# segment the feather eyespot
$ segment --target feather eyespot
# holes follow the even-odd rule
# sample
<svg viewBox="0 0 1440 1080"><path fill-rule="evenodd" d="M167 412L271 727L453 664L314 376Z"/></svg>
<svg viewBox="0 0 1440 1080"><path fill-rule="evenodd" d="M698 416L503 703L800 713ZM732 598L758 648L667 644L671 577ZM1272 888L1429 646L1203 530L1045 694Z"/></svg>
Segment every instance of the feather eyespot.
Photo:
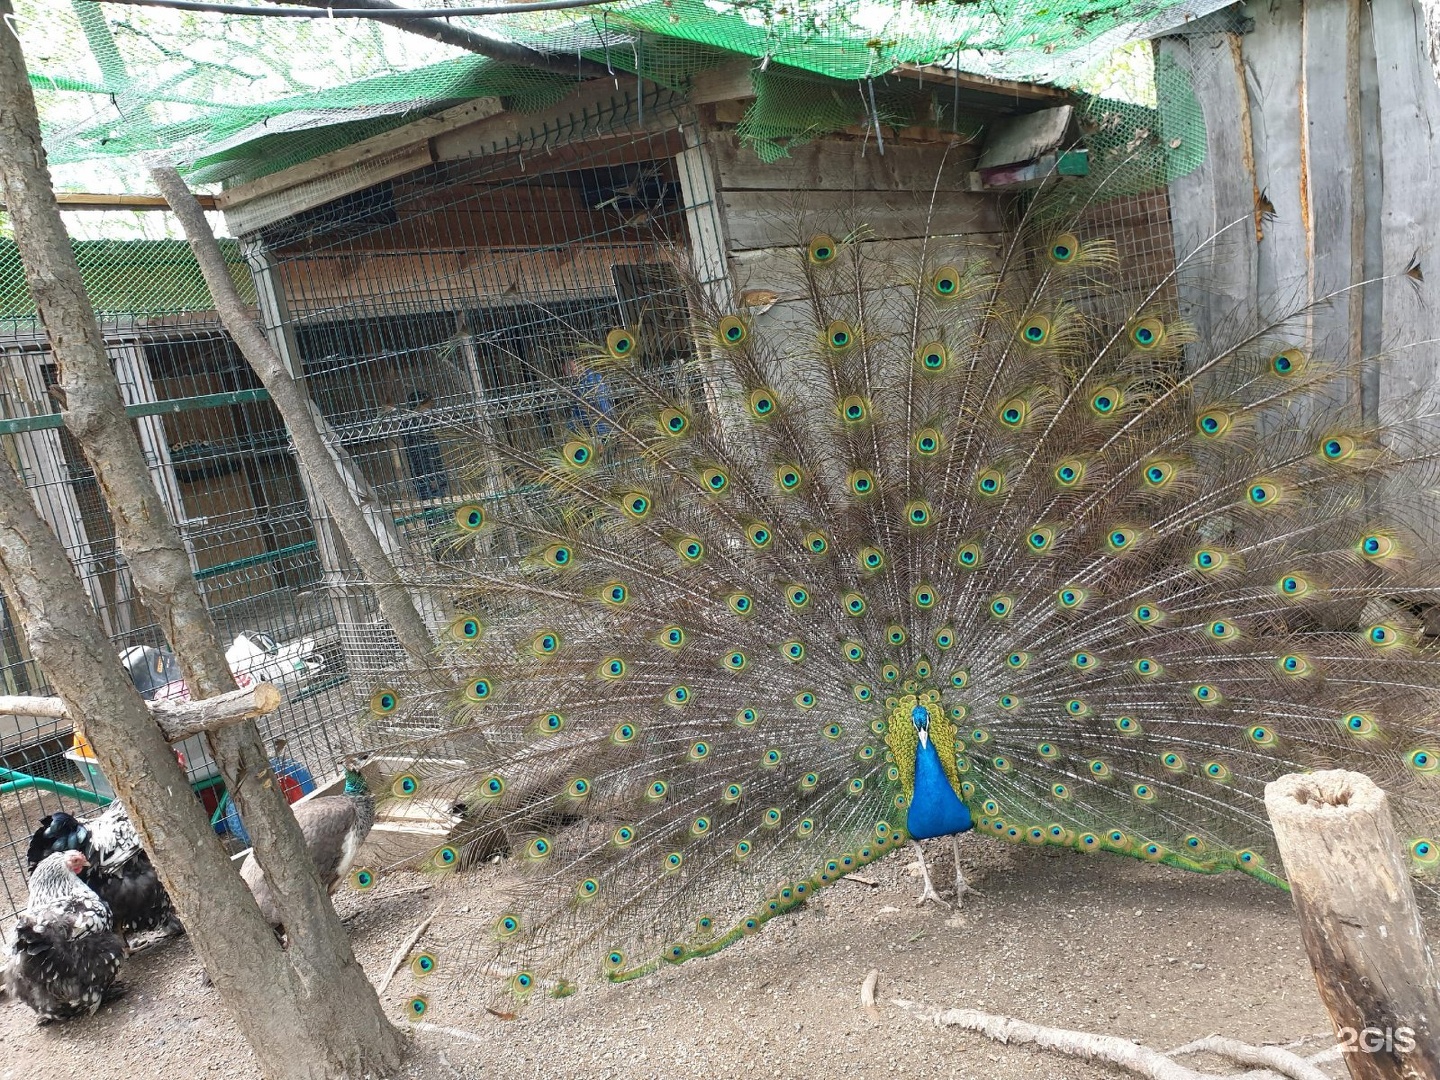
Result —
<svg viewBox="0 0 1440 1080"><path fill-rule="evenodd" d="M634 352L637 346L636 336L626 328L617 328L612 330L607 334L606 343L606 350L613 359L626 359Z"/></svg>
<svg viewBox="0 0 1440 1080"><path fill-rule="evenodd" d="M767 388L762 387L751 392L748 399L748 407L751 415L757 419L767 419L776 413L778 406L774 393Z"/></svg>
<svg viewBox="0 0 1440 1080"><path fill-rule="evenodd" d="M1103 418L1112 416L1121 409L1124 403L1124 397L1122 391L1113 386L1106 386L1098 390L1091 396L1089 404L1091 411L1096 415Z"/></svg>
<svg viewBox="0 0 1440 1080"><path fill-rule="evenodd" d="M587 440L579 439L571 439L564 444L561 451L564 462L572 469L578 471L589 468L594 462L596 451L595 446Z"/></svg>
<svg viewBox="0 0 1440 1080"><path fill-rule="evenodd" d="M396 797L409 798L417 794L420 789L420 781L412 774L403 774L392 783L392 792Z"/></svg>
<svg viewBox="0 0 1440 1080"><path fill-rule="evenodd" d="M1356 450L1355 440L1345 435L1332 435L1321 440L1320 447L1320 457L1327 462L1342 462L1353 456Z"/></svg>
<svg viewBox="0 0 1440 1080"><path fill-rule="evenodd" d="M950 358L949 350L943 342L934 341L921 345L915 352L915 363L923 373L933 375L941 373L947 368Z"/></svg>
<svg viewBox="0 0 1440 1080"><path fill-rule="evenodd" d="M748 526L746 530L746 538L755 549L763 550L771 545L773 538L773 533L770 527L764 523L756 522Z"/></svg>
<svg viewBox="0 0 1440 1080"><path fill-rule="evenodd" d="M933 510L930 503L924 500L912 500L905 505L905 520L911 526L917 528L923 528L931 524L933 520Z"/></svg>
<svg viewBox="0 0 1440 1080"><path fill-rule="evenodd" d="M1151 317L1141 319L1132 324L1128 332L1128 337L1134 345L1143 350L1150 350L1160 345L1166 336L1166 326L1160 319Z"/></svg>
<svg viewBox="0 0 1440 1080"><path fill-rule="evenodd" d="M1221 409L1211 409L1201 413L1196 419L1196 427L1201 436L1212 439L1224 436L1232 427L1233 419L1230 413Z"/></svg>
<svg viewBox="0 0 1440 1080"><path fill-rule="evenodd" d="M657 419L660 430L664 435L674 438L681 436L687 433L691 425L691 421L688 415L680 409L671 407L661 411Z"/></svg>
<svg viewBox="0 0 1440 1080"><path fill-rule="evenodd" d="M807 256L810 262L817 265L822 265L833 261L837 254L838 248L834 238L826 234L819 234L810 240L807 250Z"/></svg>
<svg viewBox="0 0 1440 1080"><path fill-rule="evenodd" d="M1022 322L1018 329L1018 335L1023 342L1032 346L1042 346L1050 339L1052 332L1052 322L1048 317L1037 315Z"/></svg>
<svg viewBox="0 0 1440 1080"><path fill-rule="evenodd" d="M1176 476L1176 469L1174 465L1165 461L1152 461L1146 466L1143 474L1146 485L1156 489L1164 488Z"/></svg>
<svg viewBox="0 0 1440 1080"><path fill-rule="evenodd" d="M876 489L876 479L874 473L867 469L857 469L850 472L847 477L847 484L852 494L861 497L870 495Z"/></svg>
<svg viewBox="0 0 1440 1080"><path fill-rule="evenodd" d="M719 343L727 347L734 347L744 342L748 336L748 327L746 321L738 315L727 315L718 322L716 336Z"/></svg>
<svg viewBox="0 0 1440 1080"><path fill-rule="evenodd" d="M1395 545L1392 539L1386 535L1377 533L1364 536L1356 546L1357 552L1363 557L1369 560L1381 560L1395 553Z"/></svg>
<svg viewBox="0 0 1440 1080"><path fill-rule="evenodd" d="M1419 773L1432 774L1440 770L1440 752L1430 749L1417 749L1406 754L1404 759L1407 766Z"/></svg>
<svg viewBox="0 0 1440 1080"><path fill-rule="evenodd" d="M1056 466L1053 472L1054 479L1062 488L1073 488L1083 480L1086 470L1086 463L1082 460L1077 458L1064 460Z"/></svg>
<svg viewBox="0 0 1440 1080"><path fill-rule="evenodd" d="M451 622L448 628L448 634L451 640L458 642L472 642L480 639L483 633L483 626L479 619L472 615L463 615Z"/></svg>
<svg viewBox="0 0 1440 1080"><path fill-rule="evenodd" d="M992 468L984 470L977 476L976 485L977 491L983 496L996 496L1003 492L1005 485L1004 475L998 470Z"/></svg>
<svg viewBox="0 0 1440 1080"><path fill-rule="evenodd" d="M1284 377L1292 376L1299 373L1304 367L1305 355L1299 348L1288 348L1273 355L1270 361L1270 369L1274 374Z"/></svg>
<svg viewBox="0 0 1440 1080"><path fill-rule="evenodd" d="M1058 265L1067 265L1074 261L1080 250L1080 244L1075 235L1067 232L1056 236L1051 242L1046 253L1050 261Z"/></svg>
<svg viewBox="0 0 1440 1080"><path fill-rule="evenodd" d="M565 569L572 565L575 559L574 549L567 545L561 544L554 544L547 547L542 555L543 560L554 569Z"/></svg>
<svg viewBox="0 0 1440 1080"><path fill-rule="evenodd" d="M950 299L959 294L961 287L961 275L957 267L948 264L938 268L930 274L929 283L931 291L936 297L943 299Z"/></svg>
<svg viewBox="0 0 1440 1080"><path fill-rule="evenodd" d="M857 395L849 395L839 403L839 411L841 419L848 424L859 424L865 421L869 416L869 408L864 398Z"/></svg>
<svg viewBox="0 0 1440 1080"><path fill-rule="evenodd" d="M1373 717L1367 713L1361 712L1354 712L1343 717L1342 724L1349 733L1358 737L1368 737L1376 734L1378 730Z"/></svg>
<svg viewBox="0 0 1440 1080"><path fill-rule="evenodd" d="M827 325L823 339L825 344L831 351L838 352L846 351L855 344L856 335L854 330L849 323L843 320L834 320Z"/></svg>
<svg viewBox="0 0 1440 1080"><path fill-rule="evenodd" d="M781 491L788 493L796 491L803 484L804 474L800 469L792 465L780 465L775 472L776 482Z"/></svg>
<svg viewBox="0 0 1440 1080"><path fill-rule="evenodd" d="M484 510L479 504L464 504L457 508L454 514L454 520L457 526L464 532L474 532L480 529L485 523Z"/></svg>

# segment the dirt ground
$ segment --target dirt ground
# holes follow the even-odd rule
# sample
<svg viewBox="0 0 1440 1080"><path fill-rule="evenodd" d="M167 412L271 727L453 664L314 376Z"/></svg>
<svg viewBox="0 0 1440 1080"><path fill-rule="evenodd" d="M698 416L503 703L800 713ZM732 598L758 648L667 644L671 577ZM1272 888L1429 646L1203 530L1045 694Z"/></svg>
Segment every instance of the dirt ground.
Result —
<svg viewBox="0 0 1440 1080"><path fill-rule="evenodd" d="M448 1080L455 1077L798 1078L837 1073L1002 1080L1092 1080L1126 1073L933 1025L930 1016L943 1007L975 1007L1039 1023L1121 1036L1164 1050L1215 1032L1255 1043L1305 1041L1299 1052L1312 1054L1333 1042L1303 951L1289 897L1240 875L1199 876L1118 858L1015 848L967 836L961 855L979 895L968 897L961 914L915 908L916 882L905 851L865 869L874 886L844 881L713 958L692 961L630 985L605 988L527 1012L515 1022L466 1014L437 1000L429 1019L479 1039L444 1031L416 1031L406 1080ZM138 954L123 973L130 992L91 1019L37 1029L32 1012L14 1001L0 1002L0 1080L137 1080L217 1075L233 1080L259 1078L253 1057L202 975L188 942L181 939ZM365 895L343 891L336 906L351 928L357 955L377 983L409 932L440 903L445 909L423 941L439 950L456 928L492 918L491 887L510 872L503 862L452 879L396 874ZM405 967L383 995L398 1021L415 984ZM861 1007L858 988L871 968L880 971L875 1015ZM938 886L951 877L943 844L935 850ZM1185 1058L1190 1067L1232 1071L1212 1058Z"/></svg>

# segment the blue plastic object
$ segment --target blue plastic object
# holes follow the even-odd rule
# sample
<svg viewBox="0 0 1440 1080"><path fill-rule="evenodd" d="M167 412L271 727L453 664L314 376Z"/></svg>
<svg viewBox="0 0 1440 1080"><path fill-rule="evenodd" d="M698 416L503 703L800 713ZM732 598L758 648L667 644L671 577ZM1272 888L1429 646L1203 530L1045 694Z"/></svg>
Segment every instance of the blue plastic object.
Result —
<svg viewBox="0 0 1440 1080"><path fill-rule="evenodd" d="M275 758L270 761L271 768L281 785L281 789L292 803L304 795L315 790L316 784L312 775L301 763L288 759ZM216 824L216 832L229 833L246 845L250 844L250 838L243 825L237 807L226 793L223 815Z"/></svg>

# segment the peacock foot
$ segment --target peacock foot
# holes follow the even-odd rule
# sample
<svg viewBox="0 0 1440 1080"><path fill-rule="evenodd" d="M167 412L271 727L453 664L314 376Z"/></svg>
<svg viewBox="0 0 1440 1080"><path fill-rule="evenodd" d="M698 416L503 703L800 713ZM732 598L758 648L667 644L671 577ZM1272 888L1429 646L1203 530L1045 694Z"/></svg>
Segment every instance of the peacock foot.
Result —
<svg viewBox="0 0 1440 1080"><path fill-rule="evenodd" d="M917 841L911 842L917 857L919 870L923 883L922 894L916 899L916 905L920 906L931 900L938 906L948 911L951 910L951 905L940 897L934 888L923 849Z"/></svg>

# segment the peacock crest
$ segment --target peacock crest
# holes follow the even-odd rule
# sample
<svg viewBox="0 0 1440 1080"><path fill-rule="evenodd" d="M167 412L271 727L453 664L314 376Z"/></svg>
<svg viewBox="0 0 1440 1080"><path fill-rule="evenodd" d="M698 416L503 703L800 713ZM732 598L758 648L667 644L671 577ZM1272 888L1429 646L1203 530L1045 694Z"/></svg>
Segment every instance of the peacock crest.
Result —
<svg viewBox="0 0 1440 1080"><path fill-rule="evenodd" d="M676 261L677 292L579 352L592 392L563 385L577 418L552 446L530 450L473 434L475 469L524 488L455 509L453 611L435 672L377 690L370 710L396 734L385 753L408 761L388 797L435 796L463 808L462 826L429 860L436 871L462 867L502 843L526 874L487 936L423 956L454 993L478 992L499 1009L715 952L906 840L938 792L962 807L945 819L999 839L1283 880L1262 803L1264 784L1285 772L1337 765L1365 770L1391 792L1417 875L1437 866L1440 666L1421 619L1437 584L1426 518L1433 462L1421 446L1434 417L1423 407L1381 426L1351 403L1359 366L1308 349L1301 318L1237 328L1222 340L1202 340L1177 312L1178 277L1138 283L1111 242L1034 213L996 248L934 236L897 261L858 229L798 236L790 266L764 281L766 311L726 310Z"/></svg>

